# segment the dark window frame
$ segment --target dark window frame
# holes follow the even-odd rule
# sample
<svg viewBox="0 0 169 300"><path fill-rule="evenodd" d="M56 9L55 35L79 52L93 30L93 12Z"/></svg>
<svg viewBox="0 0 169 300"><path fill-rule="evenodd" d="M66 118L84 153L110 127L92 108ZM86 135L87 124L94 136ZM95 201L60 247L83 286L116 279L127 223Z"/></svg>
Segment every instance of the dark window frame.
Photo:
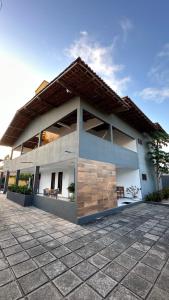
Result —
<svg viewBox="0 0 169 300"><path fill-rule="evenodd" d="M63 181L63 172L58 172L58 188L60 195L62 193Z"/></svg>

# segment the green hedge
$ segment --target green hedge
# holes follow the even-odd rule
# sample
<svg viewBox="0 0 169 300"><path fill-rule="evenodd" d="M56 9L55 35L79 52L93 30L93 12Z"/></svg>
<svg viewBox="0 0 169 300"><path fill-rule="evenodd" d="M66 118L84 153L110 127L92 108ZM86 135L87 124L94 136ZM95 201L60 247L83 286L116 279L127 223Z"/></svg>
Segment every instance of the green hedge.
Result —
<svg viewBox="0 0 169 300"><path fill-rule="evenodd" d="M18 186L14 184L8 187L8 189L9 191L18 193L28 195L32 194L32 190L26 186Z"/></svg>
<svg viewBox="0 0 169 300"><path fill-rule="evenodd" d="M21 173L19 177L20 180L24 180L28 181L31 176L32 178L32 174L30 173Z"/></svg>
<svg viewBox="0 0 169 300"><path fill-rule="evenodd" d="M161 201L165 199L165 200L169 200L169 188L164 188L166 189L163 189L158 192L149 193L149 194L145 196L145 201L161 202Z"/></svg>

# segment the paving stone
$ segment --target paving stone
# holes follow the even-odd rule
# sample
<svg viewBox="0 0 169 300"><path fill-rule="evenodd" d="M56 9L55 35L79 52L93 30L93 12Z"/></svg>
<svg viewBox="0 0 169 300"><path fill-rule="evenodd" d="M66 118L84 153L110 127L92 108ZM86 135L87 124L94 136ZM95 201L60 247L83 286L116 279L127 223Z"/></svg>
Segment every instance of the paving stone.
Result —
<svg viewBox="0 0 169 300"><path fill-rule="evenodd" d="M5 256L8 256L19 252L23 251L23 247L22 249L21 245L17 244L18 245L15 245L11 247L3 249L3 252Z"/></svg>
<svg viewBox="0 0 169 300"><path fill-rule="evenodd" d="M95 254L96 252L96 250L92 248L88 245L85 246L77 250L76 249L76 253L82 257L82 258L86 259Z"/></svg>
<svg viewBox="0 0 169 300"><path fill-rule="evenodd" d="M44 245L47 249L50 249L48 250L54 249L62 245L56 240L53 240L48 242Z"/></svg>
<svg viewBox="0 0 169 300"><path fill-rule="evenodd" d="M41 230L39 231L38 231L34 233L32 233L32 235L34 238L38 238L46 235L46 232L45 232Z"/></svg>
<svg viewBox="0 0 169 300"><path fill-rule="evenodd" d="M24 249L28 249L39 245L40 244L36 239L32 239L32 240L25 242L21 244Z"/></svg>
<svg viewBox="0 0 169 300"><path fill-rule="evenodd" d="M111 260L112 260L119 255L113 248L112 250L112 246L108 246L110 247L107 247L103 250L100 252L100 254Z"/></svg>
<svg viewBox="0 0 169 300"><path fill-rule="evenodd" d="M141 298L136 296L136 295L129 290L123 286L122 285L118 285L110 294L107 298L106 296L106 300L139 300L139 299L141 300Z"/></svg>
<svg viewBox="0 0 169 300"><path fill-rule="evenodd" d="M157 241L159 238L159 236L154 235L147 233L143 236L154 241Z"/></svg>
<svg viewBox="0 0 169 300"><path fill-rule="evenodd" d="M16 232L13 232L14 237L19 238L17 237L23 236L27 234L27 231L25 230L20 230Z"/></svg>
<svg viewBox="0 0 169 300"><path fill-rule="evenodd" d="M169 256L169 247L165 247L164 245L156 243L150 250L149 253L153 254L164 260L168 260L167 259Z"/></svg>
<svg viewBox="0 0 169 300"><path fill-rule="evenodd" d="M87 285L85 284L83 285L78 288L73 292L65 299L69 300L100 300L103 298L101 297L90 287Z"/></svg>
<svg viewBox="0 0 169 300"><path fill-rule="evenodd" d="M0 287L0 300L16 300L22 297L22 294L16 282L14 281L10 283L9 283L4 286Z"/></svg>
<svg viewBox="0 0 169 300"><path fill-rule="evenodd" d="M163 290L167 291L169 294L169 278L165 273L161 273L161 274L158 279L156 285Z"/></svg>
<svg viewBox="0 0 169 300"><path fill-rule="evenodd" d="M66 248L67 247L73 251L74 251L84 246L84 242L79 239L78 240L72 241L66 244Z"/></svg>
<svg viewBox="0 0 169 300"><path fill-rule="evenodd" d="M0 286L1 286L8 283L9 282L15 279L14 278L14 277L10 269L9 268L1 271L0 272Z"/></svg>
<svg viewBox="0 0 169 300"><path fill-rule="evenodd" d="M53 240L53 238L49 235L45 235L45 236L38 238L38 241L43 244Z"/></svg>
<svg viewBox="0 0 169 300"><path fill-rule="evenodd" d="M114 261L111 263L102 270L105 274L112 278L116 281L118 282L121 281L124 276L126 276L126 275L129 271L125 268Z"/></svg>
<svg viewBox="0 0 169 300"><path fill-rule="evenodd" d="M28 254L32 257L34 257L44 253L47 251L43 246L39 245L38 246L31 248L27 250Z"/></svg>
<svg viewBox="0 0 169 300"><path fill-rule="evenodd" d="M57 248L52 250L52 253L58 258L60 258L72 252L71 251L71 250L64 246L59 246L61 247L57 247Z"/></svg>
<svg viewBox="0 0 169 300"><path fill-rule="evenodd" d="M73 239L70 237L65 235L65 236L58 238L59 243L63 244L63 245L67 243L72 241Z"/></svg>
<svg viewBox="0 0 169 300"><path fill-rule="evenodd" d="M89 258L88 261L99 269L101 269L107 264L111 261L107 258L98 253L97 254Z"/></svg>
<svg viewBox="0 0 169 300"><path fill-rule="evenodd" d="M102 242L98 241L101 239L99 239L95 241L94 242L87 245L86 247L89 247L95 251L96 254L99 250L100 251L105 248L105 246Z"/></svg>
<svg viewBox="0 0 169 300"><path fill-rule="evenodd" d="M31 272L38 268L34 261L31 259L29 260L28 260L24 262L18 264L12 267L13 270L15 274L16 278L18 278Z"/></svg>
<svg viewBox="0 0 169 300"><path fill-rule="evenodd" d="M16 239L10 239L8 240L7 240L0 242L0 245L2 249L13 246L19 243L17 241Z"/></svg>
<svg viewBox="0 0 169 300"><path fill-rule="evenodd" d="M90 278L88 279L87 283L102 296L105 297L109 294L111 290L116 286L117 282L102 272L101 271L97 273Z"/></svg>
<svg viewBox="0 0 169 300"><path fill-rule="evenodd" d="M88 279L90 277L99 270L94 266L89 263L90 262L84 261L83 261L72 269L74 273L84 281Z"/></svg>
<svg viewBox="0 0 169 300"><path fill-rule="evenodd" d="M136 274L145 279L153 283L157 278L159 274L159 270L158 272L157 270L146 265L140 262L141 263L139 263L135 266L133 270Z"/></svg>
<svg viewBox="0 0 169 300"><path fill-rule="evenodd" d="M56 260L58 261L55 261L47 265L42 268L43 270L50 279L54 279L56 277L60 275L67 270L67 268L60 260Z"/></svg>
<svg viewBox="0 0 169 300"><path fill-rule="evenodd" d="M152 284L134 273L135 272L131 272L123 279L122 284L127 288L137 295L145 299L152 286Z"/></svg>
<svg viewBox="0 0 169 300"><path fill-rule="evenodd" d="M63 299L62 295L59 292L54 286L53 284L49 283L47 283L30 294L29 295L27 298L29 300L40 300L44 299L49 300L58 300Z"/></svg>
<svg viewBox="0 0 169 300"><path fill-rule="evenodd" d="M161 270L164 265L165 261L161 259L157 256L153 254L149 253L147 253L143 258L141 261L143 263L154 268L158 270Z"/></svg>
<svg viewBox="0 0 169 300"><path fill-rule="evenodd" d="M73 267L82 261L84 260L80 257L80 256L75 253L71 253L67 255L62 258L61 257L61 261L68 267L71 268Z"/></svg>
<svg viewBox="0 0 169 300"><path fill-rule="evenodd" d="M48 280L45 274L39 269L38 269L22 277L18 280L25 294L29 293L30 292L47 282Z"/></svg>
<svg viewBox="0 0 169 300"><path fill-rule="evenodd" d="M18 243L22 243L30 240L34 238L30 235L28 234L23 236L17 238L17 240L20 242Z"/></svg>
<svg viewBox="0 0 169 300"><path fill-rule="evenodd" d="M72 271L68 271L63 274L55 279L54 278L54 283L61 293L65 296L82 283L81 279L76 276Z"/></svg>
<svg viewBox="0 0 169 300"><path fill-rule="evenodd" d="M39 267L43 266L57 259L56 258L56 257L49 252L46 252L40 255L35 257L34 260Z"/></svg>
<svg viewBox="0 0 169 300"><path fill-rule="evenodd" d="M56 232L51 234L50 235L55 239L65 236L64 235L62 232Z"/></svg>
<svg viewBox="0 0 169 300"><path fill-rule="evenodd" d="M124 254L122 254L118 256L114 261L121 265L127 269L129 270L134 267L134 266L137 262L136 260Z"/></svg>
<svg viewBox="0 0 169 300"><path fill-rule="evenodd" d="M146 252L150 249L150 246L148 246L138 242L135 243L131 246L136 249L141 251Z"/></svg>
<svg viewBox="0 0 169 300"><path fill-rule="evenodd" d="M130 257L138 261L145 255L145 253L141 251L131 247L127 249L124 253L124 254L129 256Z"/></svg>
<svg viewBox="0 0 169 300"><path fill-rule="evenodd" d="M12 266L21 262L25 261L29 259L29 255L25 252L27 251L24 251L8 256L7 259L10 265Z"/></svg>
<svg viewBox="0 0 169 300"><path fill-rule="evenodd" d="M154 287L151 292L147 299L150 300L168 300L169 298L169 293L166 292L166 291L159 289L161 288L155 287Z"/></svg>
<svg viewBox="0 0 169 300"><path fill-rule="evenodd" d="M113 242L113 241L110 237L106 235L107 236L105 236L98 240L99 242L105 244L103 245L108 246L112 244Z"/></svg>
<svg viewBox="0 0 169 300"><path fill-rule="evenodd" d="M8 267L8 263L6 259L2 258L1 260L0 258L0 270L2 270Z"/></svg>

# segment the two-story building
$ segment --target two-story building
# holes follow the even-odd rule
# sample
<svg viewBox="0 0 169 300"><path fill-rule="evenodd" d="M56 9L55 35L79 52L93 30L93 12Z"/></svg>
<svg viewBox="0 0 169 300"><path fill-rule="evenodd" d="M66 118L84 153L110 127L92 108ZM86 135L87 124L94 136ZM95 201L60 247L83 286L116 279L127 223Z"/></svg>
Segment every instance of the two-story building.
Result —
<svg viewBox="0 0 169 300"><path fill-rule="evenodd" d="M50 83L45 82L37 89L35 97L18 110L3 136L0 142L3 145L12 147L11 159L5 162L4 171L6 175L5 191L7 188L7 184L10 173L16 172L17 176L21 173L29 173L33 174L34 205L76 222L104 214L111 213L113 208L118 207L126 197L130 197L125 190L131 186L135 186L139 189L137 199L143 199L146 194L155 190L154 170L150 162L147 158L147 142L152 132L158 129L158 124L154 124L133 102L129 97L121 98L79 58L78 58ZM75 202L69 201L68 185L75 183ZM46 189L51 190L58 189L58 197L48 196L44 193ZM16 154L20 154L13 159Z"/></svg>

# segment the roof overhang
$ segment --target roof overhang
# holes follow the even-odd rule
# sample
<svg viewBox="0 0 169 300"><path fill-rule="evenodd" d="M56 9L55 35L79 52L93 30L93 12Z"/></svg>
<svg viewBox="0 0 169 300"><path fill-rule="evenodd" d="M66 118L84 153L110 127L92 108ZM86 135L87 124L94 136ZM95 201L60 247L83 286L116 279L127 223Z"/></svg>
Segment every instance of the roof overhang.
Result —
<svg viewBox="0 0 169 300"><path fill-rule="evenodd" d="M41 91L33 97L33 98L17 111L14 117L8 127L1 140L0 141L0 145L13 146L16 141L20 135L34 118L45 113L55 107L57 107L68 101L75 96L81 96L92 105L102 111L109 114L121 111L128 109L125 103L98 75L91 70L89 66L84 63L81 58L77 58L74 62L67 67L62 73L53 80Z"/></svg>
<svg viewBox="0 0 169 300"><path fill-rule="evenodd" d="M50 110L63 104L75 96L79 96L81 97L99 110L108 114L114 113L140 132L148 132L150 133L156 130L160 130L161 126L154 123L141 111L129 97L124 97L122 98L115 93L87 64L78 57L74 62L67 67L64 71L53 80L22 107L18 110L0 141L0 145L13 146L20 135L34 118L35 119L38 115L42 115Z"/></svg>

